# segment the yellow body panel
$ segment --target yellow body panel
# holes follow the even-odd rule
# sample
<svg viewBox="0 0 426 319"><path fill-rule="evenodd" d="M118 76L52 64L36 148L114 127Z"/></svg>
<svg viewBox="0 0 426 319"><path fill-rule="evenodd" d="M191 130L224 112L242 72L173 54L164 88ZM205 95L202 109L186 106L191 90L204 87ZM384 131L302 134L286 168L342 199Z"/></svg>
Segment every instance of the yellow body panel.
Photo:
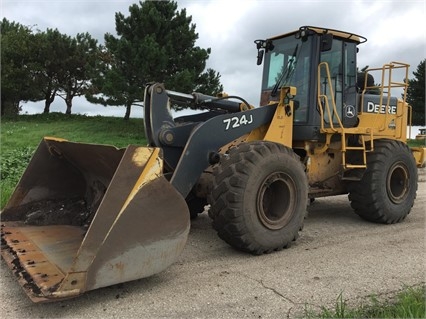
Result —
<svg viewBox="0 0 426 319"><path fill-rule="evenodd" d="M286 87L281 89L280 94L280 101L278 105L275 113L268 130L263 140L279 143L292 148L292 144L293 136L292 134L293 130L293 118L294 108L292 99L296 94L296 87Z"/></svg>

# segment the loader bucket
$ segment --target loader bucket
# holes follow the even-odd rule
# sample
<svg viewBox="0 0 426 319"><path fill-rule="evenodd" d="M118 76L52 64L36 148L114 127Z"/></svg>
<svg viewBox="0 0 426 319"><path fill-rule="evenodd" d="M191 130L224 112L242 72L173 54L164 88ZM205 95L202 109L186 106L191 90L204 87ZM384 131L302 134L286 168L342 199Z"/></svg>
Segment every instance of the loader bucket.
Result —
<svg viewBox="0 0 426 319"><path fill-rule="evenodd" d="M120 149L111 146L74 143L54 138L44 138L35 153L5 208L1 213L1 254L33 302L43 302L75 297L87 291L152 275L163 270L175 261L183 249L189 232L189 212L184 199L163 175L160 149L134 146Z"/></svg>

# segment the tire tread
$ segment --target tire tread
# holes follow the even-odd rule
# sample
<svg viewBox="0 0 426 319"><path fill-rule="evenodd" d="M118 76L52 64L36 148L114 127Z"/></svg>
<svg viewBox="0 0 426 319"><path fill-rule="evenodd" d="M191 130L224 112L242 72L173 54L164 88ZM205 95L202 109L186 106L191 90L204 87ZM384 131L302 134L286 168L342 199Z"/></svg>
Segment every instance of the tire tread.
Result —
<svg viewBox="0 0 426 319"><path fill-rule="evenodd" d="M214 168L213 190L208 198L210 205L209 215L213 221L213 227L217 232L219 237L232 246L240 250L251 253L256 255L273 252L287 247L299 236L298 232L303 228L303 217L301 219L299 227L290 235L291 239L283 242L278 245L266 247L257 243L252 237L249 230L242 220L241 211L235 204L242 200L245 187L250 176L250 172L256 169L256 165L262 158L274 156L274 154L283 153L296 161L300 165L300 169L304 172L304 167L300 162L298 156L290 149L282 145L270 142L258 141L255 142L243 143L231 149L227 158ZM307 181L305 180L306 193L307 195Z"/></svg>

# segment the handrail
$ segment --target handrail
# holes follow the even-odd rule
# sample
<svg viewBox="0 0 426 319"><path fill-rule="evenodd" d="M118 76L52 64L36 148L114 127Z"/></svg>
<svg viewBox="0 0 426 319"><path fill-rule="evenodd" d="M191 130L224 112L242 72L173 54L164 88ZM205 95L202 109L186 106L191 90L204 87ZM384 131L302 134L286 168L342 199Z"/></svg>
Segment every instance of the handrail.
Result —
<svg viewBox="0 0 426 319"><path fill-rule="evenodd" d="M321 121L321 130L324 130L324 112L322 102L322 100L325 100L325 104L329 122L331 128L334 132L338 132L337 131L334 126L333 119L334 115L336 118L340 128L343 129L343 125L341 120L337 111L336 103L335 101L333 88L331 84L331 77L329 69L329 66L327 62L321 62L318 66L318 70L317 75L318 79L317 81L318 103L320 111ZM321 71L323 67L325 69L327 82L326 84L329 89L333 108L333 115L332 117L330 107L329 100L327 94L323 94L321 88Z"/></svg>
<svg viewBox="0 0 426 319"><path fill-rule="evenodd" d="M409 64L401 62L392 61L391 63L385 64L381 67L375 68L370 68L365 71L364 83L363 90L361 94L361 106L365 104L364 103L364 97L366 93L372 90L379 90L380 94L379 100L379 104L383 106L384 94L386 92L386 100L385 111L389 108L391 100L392 95L391 93L392 89L399 88L403 89L402 101L402 105L406 104L407 91L408 85L408 76ZM381 71L381 83L378 85L367 85L368 75L375 71ZM404 82L398 82L392 81L392 74L394 70L399 69L405 69ZM383 123L379 130L385 130L389 115L387 111L386 111ZM364 112L362 106L359 112L360 115ZM397 117L403 116L402 109L399 115L397 113ZM411 131L411 119L409 122L409 128ZM377 117L377 119L382 118L384 117Z"/></svg>

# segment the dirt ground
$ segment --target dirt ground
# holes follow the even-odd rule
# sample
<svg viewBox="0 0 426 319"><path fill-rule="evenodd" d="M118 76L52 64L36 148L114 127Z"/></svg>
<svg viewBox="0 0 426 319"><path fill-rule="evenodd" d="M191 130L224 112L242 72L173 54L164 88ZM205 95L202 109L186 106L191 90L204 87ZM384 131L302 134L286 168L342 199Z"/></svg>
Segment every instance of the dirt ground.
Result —
<svg viewBox="0 0 426 319"><path fill-rule="evenodd" d="M319 199L311 206L301 237L290 248L269 255L253 256L234 250L216 236L206 213L201 214L192 224L188 242L183 253L177 262L165 271L152 277L89 292L75 299L48 304L32 304L2 260L0 273L0 312L2 318L220 318L296 318L302 316L305 309L318 310L321 305L333 305L340 294L352 303L360 302L372 294L383 296L392 295L406 285L410 286L425 283L425 234L426 174L423 168L419 176L419 187L416 202L410 214L403 223L392 225L378 225L364 221L352 212L346 195Z"/></svg>

